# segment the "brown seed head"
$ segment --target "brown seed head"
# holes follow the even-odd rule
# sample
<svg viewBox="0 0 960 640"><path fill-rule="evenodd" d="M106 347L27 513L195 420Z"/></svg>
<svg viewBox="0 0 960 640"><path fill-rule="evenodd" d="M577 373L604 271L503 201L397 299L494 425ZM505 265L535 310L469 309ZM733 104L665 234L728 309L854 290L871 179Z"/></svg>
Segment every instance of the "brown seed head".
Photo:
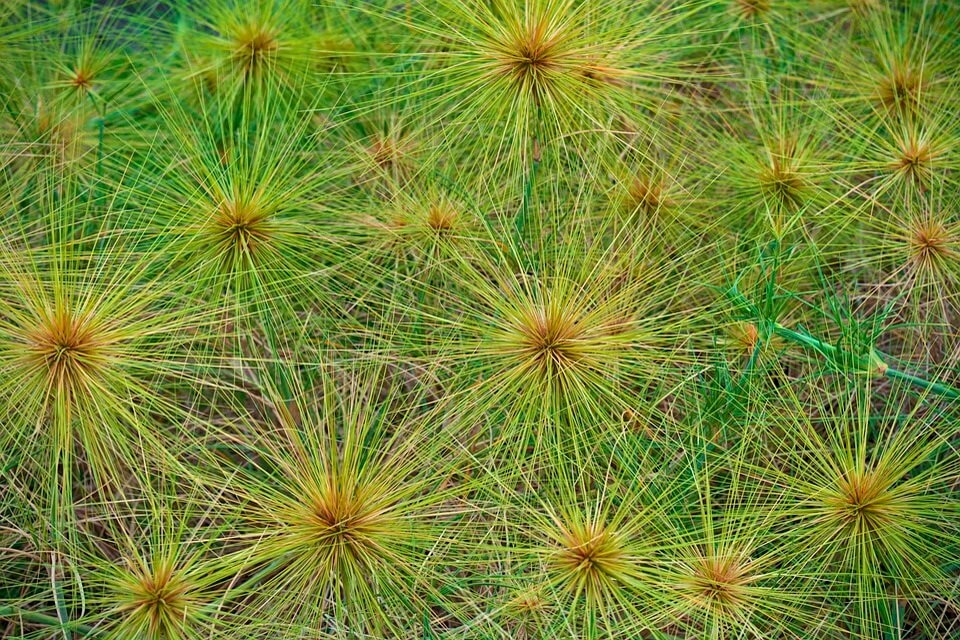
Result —
<svg viewBox="0 0 960 640"><path fill-rule="evenodd" d="M430 205L427 214L426 222L429 227L438 233L448 232L454 229L458 215L456 208L449 202L443 200Z"/></svg>
<svg viewBox="0 0 960 640"><path fill-rule="evenodd" d="M827 495L824 502L836 520L846 528L854 532L875 533L889 523L896 512L896 503L891 490L892 482L885 475L874 470L849 471L837 480L835 487Z"/></svg>
<svg viewBox="0 0 960 640"><path fill-rule="evenodd" d="M514 30L502 45L500 64L503 72L525 81L535 80L544 73L558 66L557 48L560 41L560 35L545 18L536 17L527 20L519 29Z"/></svg>
<svg viewBox="0 0 960 640"><path fill-rule="evenodd" d="M639 175L633 179L628 191L629 198L628 202L633 210L639 210L649 215L655 213L662 208L670 207L673 203L666 192L666 180L662 178L658 179L645 175Z"/></svg>
<svg viewBox="0 0 960 640"><path fill-rule="evenodd" d="M255 75L270 65L273 61L280 46L277 36L278 30L266 22L254 20L243 25L234 33L232 38L233 58L243 70L246 76Z"/></svg>
<svg viewBox="0 0 960 640"><path fill-rule="evenodd" d="M892 65L885 74L880 77L877 91L880 102L887 108L909 109L916 106L925 87L926 83L922 70L907 62L899 62Z"/></svg>
<svg viewBox="0 0 960 640"><path fill-rule="evenodd" d="M566 368L576 363L581 357L580 344L584 336L578 319L564 309L549 304L528 310L522 317L518 329L522 354L542 370L552 373Z"/></svg>
<svg viewBox="0 0 960 640"><path fill-rule="evenodd" d="M342 486L330 477L322 486L308 490L303 513L299 519L311 543L319 547L333 566L344 559L364 563L377 553L381 539L391 531L390 505L377 497L377 492L366 486Z"/></svg>
<svg viewBox="0 0 960 640"><path fill-rule="evenodd" d="M610 584L623 577L629 570L629 558L618 536L598 522L587 522L564 527L561 532L559 543L554 555L554 565L572 589L586 594L588 598L594 598L602 594Z"/></svg>
<svg viewBox="0 0 960 640"><path fill-rule="evenodd" d="M911 135L910 137L899 142L899 156L892 165L894 171L910 179L917 184L925 183L930 176L931 172L930 164L936 154L928 142Z"/></svg>
<svg viewBox="0 0 960 640"><path fill-rule="evenodd" d="M49 386L69 395L76 393L88 384L95 383L107 365L111 354L110 346L112 342L89 314L77 314L65 309L60 309L47 316L43 316L38 325L26 331L27 339L26 358L36 365L46 368L49 378Z"/></svg>
<svg viewBox="0 0 960 640"><path fill-rule="evenodd" d="M917 269L925 271L936 271L942 264L944 260L956 255L955 245L957 241L956 235L941 221L928 216L914 221L908 231L907 239L909 247L910 259L911 264Z"/></svg>
<svg viewBox="0 0 960 640"><path fill-rule="evenodd" d="M228 259L232 260L247 256L254 256L259 247L270 240L274 230L271 220L272 215L260 205L255 198L225 199L216 210L211 221L211 230L217 243Z"/></svg>
<svg viewBox="0 0 960 640"><path fill-rule="evenodd" d="M685 587L690 590L694 601L703 607L722 613L732 613L746 604L749 586L755 579L749 559L743 554L706 554L697 558L692 566L692 570Z"/></svg>
<svg viewBox="0 0 960 640"><path fill-rule="evenodd" d="M759 330L755 323L744 321L736 323L729 328L729 336L731 343L737 351L749 354L753 353L760 339Z"/></svg>
<svg viewBox="0 0 960 640"><path fill-rule="evenodd" d="M796 139L788 138L776 142L772 148L768 148L766 163L761 169L758 176L762 192L781 206L797 207L802 204L803 194L806 182L800 170L799 149Z"/></svg>
<svg viewBox="0 0 960 640"><path fill-rule="evenodd" d="M74 88L81 91L89 91L92 87L93 76L92 72L81 67L76 67L72 72L69 79L69 84Z"/></svg>
<svg viewBox="0 0 960 640"><path fill-rule="evenodd" d="M753 18L764 14L770 10L771 6L771 0L734 0L734 10L746 18Z"/></svg>
<svg viewBox="0 0 960 640"><path fill-rule="evenodd" d="M368 157L374 166L385 172L398 172L405 175L414 167L414 158L417 148L416 141L399 127L391 127L388 131L376 133L366 150Z"/></svg>
<svg viewBox="0 0 960 640"><path fill-rule="evenodd" d="M137 570L123 581L123 603L120 608L130 618L145 621L151 638L163 639L178 637L185 620L190 616L195 603L190 594L193 585L176 572L173 562L162 562L151 569Z"/></svg>

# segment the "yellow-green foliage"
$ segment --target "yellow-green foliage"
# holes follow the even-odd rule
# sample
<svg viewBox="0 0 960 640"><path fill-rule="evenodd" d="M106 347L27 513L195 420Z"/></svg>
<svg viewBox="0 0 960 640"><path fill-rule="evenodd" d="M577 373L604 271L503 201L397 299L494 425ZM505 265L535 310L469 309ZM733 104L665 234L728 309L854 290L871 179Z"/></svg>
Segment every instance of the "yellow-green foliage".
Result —
<svg viewBox="0 0 960 640"><path fill-rule="evenodd" d="M947 0L6 0L0 13L0 637L127 640L300 639L519 640L948 640L960 638L960 6Z"/></svg>

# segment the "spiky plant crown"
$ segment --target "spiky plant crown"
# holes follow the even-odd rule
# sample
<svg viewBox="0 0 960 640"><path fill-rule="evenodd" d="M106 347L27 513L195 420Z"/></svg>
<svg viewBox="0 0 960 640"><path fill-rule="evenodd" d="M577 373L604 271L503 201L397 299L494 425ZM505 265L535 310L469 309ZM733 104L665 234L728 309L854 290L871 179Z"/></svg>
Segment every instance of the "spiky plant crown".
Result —
<svg viewBox="0 0 960 640"><path fill-rule="evenodd" d="M181 497L172 489L167 469L146 463L140 468L149 477L139 495L120 510L109 502L93 500L82 504L88 513L97 515L95 528L83 539L71 542L75 574L82 577L58 587L64 590L83 589L83 605L78 611L64 607L63 614L75 617L82 630L96 628L98 634L118 640L141 638L152 640L192 640L205 636L215 620L227 613L219 609L237 569L221 562L224 540L220 534L224 523L219 505L198 503L195 482Z"/></svg>
<svg viewBox="0 0 960 640"><path fill-rule="evenodd" d="M247 100L302 83L312 76L315 42L308 27L312 14L297 2L275 1L239 2L232 0L218 0L199 7L182 7L180 29L187 28L176 38L183 55L180 75L195 92L191 97L201 97L205 89L227 101Z"/></svg>
<svg viewBox="0 0 960 640"><path fill-rule="evenodd" d="M923 624L936 626L924 595L948 578L941 571L941 563L932 549L922 556L912 551L919 545L926 546L942 536L950 537L957 503L943 492L943 482L952 483L956 473L954 462L941 459L944 449L939 431L925 424L928 419L918 407L911 408L902 393L893 393L887 403L876 410L867 405L864 390L870 382L857 384L849 406L821 412L821 417L812 420L806 410L792 433L788 435L776 456L782 460L775 475L786 474L790 481L776 481L771 474L762 480L773 485L774 513L786 523L798 543L796 552L807 557L797 561L811 580L831 580L837 593L843 593L852 603L851 611L838 617L838 623L852 625L858 634L876 634L888 624L876 595L893 584ZM890 418L899 416L897 427L890 427ZM824 431L817 428L821 421L830 427Z"/></svg>
<svg viewBox="0 0 960 640"><path fill-rule="evenodd" d="M255 450L236 452L242 456L251 455L230 491L236 515L238 548L230 561L255 579L236 589L234 596L254 608L266 607L289 617L291 622L307 626L318 616L355 633L391 634L410 630L416 609L431 601L441 619L454 613L439 586L445 581L441 561L453 541L445 539L440 522L460 516L459 498L469 485L446 485L437 479L454 473L443 454L450 441L428 421L430 416L414 408L423 392L406 395L380 368L362 364L344 385L333 380L334 371L322 372L314 387L305 387L306 380L289 371L284 378L294 397L284 398L268 385L263 391L277 424L251 424L259 434ZM236 474L237 457L228 454L218 465L220 479ZM284 623L277 619L261 621L265 630ZM451 555L448 561L454 566L459 561Z"/></svg>
<svg viewBox="0 0 960 640"><path fill-rule="evenodd" d="M0 636L40 640L347 639L947 640L960 634L960 464L960 164L960 12L954 3L925 0L500 0L312 3L307 0L180 0L102 3L14 0L0 3Z"/></svg>
<svg viewBox="0 0 960 640"><path fill-rule="evenodd" d="M23 212L38 208L46 219L58 221L49 230L44 224L5 231L0 248L0 281L4 290L0 326L0 366L3 370L3 407L9 418L2 436L4 444L21 452L15 463L25 478L54 473L59 480L42 488L44 504L61 518L62 500L70 498L77 469L100 490L111 491L132 479L125 469L144 445L164 457L153 423L159 418L165 429L179 430L190 411L163 392L166 380L194 378L194 368L181 357L189 347L187 333L203 336L210 316L197 305L186 326L184 314L169 302L178 296L169 288L175 280L166 280L150 261L104 229L83 229L94 206L76 199L68 185L60 185L63 201L22 204Z"/></svg>
<svg viewBox="0 0 960 640"><path fill-rule="evenodd" d="M546 0L521 4L509 2L440 3L433 7L420 6L410 17L409 26L423 36L421 46L428 48L423 78L414 80L435 96L435 107L424 113L428 118L449 120L453 135L466 135L476 124L489 140L482 145L481 162L503 164L514 176L520 169L518 158L539 155L539 146L546 143L563 148L562 137L602 127L608 118L632 115L637 107L652 109L669 93L660 83L667 78L683 81L685 74L659 47L659 42L701 8L693 4L634 6L613 1L601 9L566 0Z"/></svg>
<svg viewBox="0 0 960 640"><path fill-rule="evenodd" d="M684 320L673 305L679 292L662 285L668 276L657 263L640 268L622 263L617 256L621 246L640 259L649 246L645 239L616 237L599 241L582 256L579 249L543 255L535 253L511 255L516 250L487 237L478 252L456 252L448 262L453 271L447 276L464 289L446 303L461 309L465 300L475 312L460 312L444 324L433 340L443 344L448 333L458 336L459 346L446 350L450 365L473 391L464 409L476 415L506 412L499 436L520 441L562 438L555 446L574 446L595 415L617 415L634 404L629 395L636 393L656 394L661 364L691 358L685 344L697 331L683 328ZM589 242L574 230L569 247ZM580 426L567 436L567 424Z"/></svg>
<svg viewBox="0 0 960 640"><path fill-rule="evenodd" d="M649 514L643 513L637 491L615 496L606 494L592 483L602 478L589 471L571 474L572 466L561 463L549 477L542 478L536 497L515 491L496 480L492 486L505 496L498 502L507 509L497 518L491 541L480 553L481 571L486 567L508 566L515 582L507 584L496 572L485 577L492 585L503 588L504 603L495 609L503 624L535 637L557 627L569 629L570 633L587 635L609 633L612 629L635 630L648 627L663 614L652 593L650 579L658 543L648 530ZM510 477L510 486L522 486L531 481L530 477Z"/></svg>

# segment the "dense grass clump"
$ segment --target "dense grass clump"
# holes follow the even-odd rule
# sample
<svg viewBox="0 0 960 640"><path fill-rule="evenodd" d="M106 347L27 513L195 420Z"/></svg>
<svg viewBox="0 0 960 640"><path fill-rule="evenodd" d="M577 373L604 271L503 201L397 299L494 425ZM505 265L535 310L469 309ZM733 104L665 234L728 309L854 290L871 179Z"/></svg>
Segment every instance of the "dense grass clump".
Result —
<svg viewBox="0 0 960 640"><path fill-rule="evenodd" d="M960 4L945 0L221 0L66 1L8 0L0 12L0 637L127 640L338 639L960 640Z"/></svg>

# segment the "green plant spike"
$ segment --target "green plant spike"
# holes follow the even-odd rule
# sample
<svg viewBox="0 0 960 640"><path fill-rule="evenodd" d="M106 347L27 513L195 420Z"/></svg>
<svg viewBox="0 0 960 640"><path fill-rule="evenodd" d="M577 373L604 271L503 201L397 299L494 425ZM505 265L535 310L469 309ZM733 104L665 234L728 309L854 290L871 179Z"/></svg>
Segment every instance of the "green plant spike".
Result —
<svg viewBox="0 0 960 640"><path fill-rule="evenodd" d="M930 393L952 400L960 399L960 391L948 385L927 379L898 369L888 364L889 356L872 348L868 357L860 359L858 371L876 377L885 377L895 380L901 380ZM806 332L792 329L778 322L762 319L770 325L774 334L793 343L815 351L832 362L841 352L836 346L815 337ZM728 294L735 303L752 309L756 308L734 286L729 289Z"/></svg>

